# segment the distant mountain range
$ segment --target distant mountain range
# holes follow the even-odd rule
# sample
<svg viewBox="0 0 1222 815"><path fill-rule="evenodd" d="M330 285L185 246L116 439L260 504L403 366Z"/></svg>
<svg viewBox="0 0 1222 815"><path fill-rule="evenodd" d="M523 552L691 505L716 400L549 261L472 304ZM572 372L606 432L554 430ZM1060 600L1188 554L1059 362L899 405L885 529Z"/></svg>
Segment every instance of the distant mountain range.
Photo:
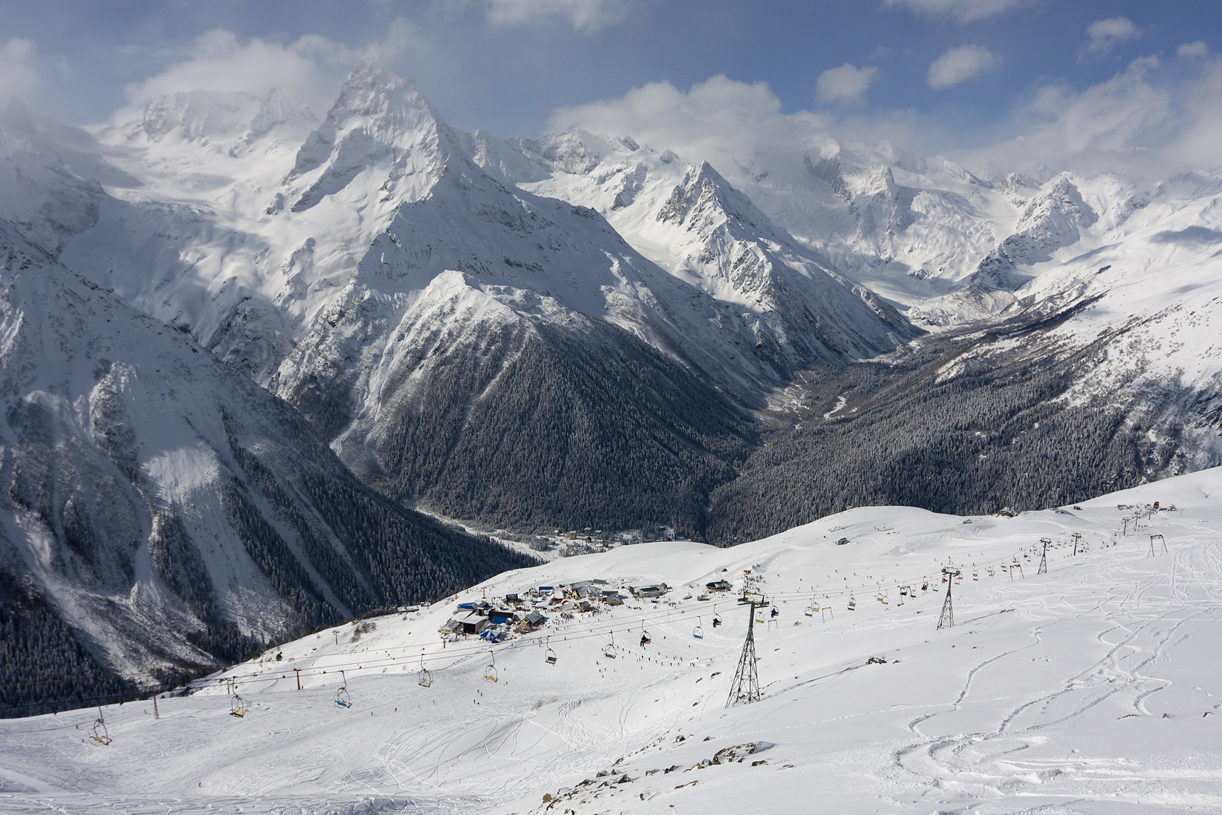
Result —
<svg viewBox="0 0 1222 815"><path fill-rule="evenodd" d="M414 508L491 531L658 527L722 544L763 536L853 505L894 502L967 513L1062 503L1222 461L1222 177L1199 173L1148 184L1115 175L981 178L948 160L913 156L886 145L805 145L767 155L680 156L663 146L575 131L512 141L450 128L411 82L371 60L357 65L324 119L277 91L264 96L193 91L153 99L139 118L82 131L32 116L14 102L0 118L0 247L4 251L3 398L0 612L47 636L6 647L24 661L53 652L93 677L195 667L364 609L430 597L526 562L522 555L416 514Z"/></svg>

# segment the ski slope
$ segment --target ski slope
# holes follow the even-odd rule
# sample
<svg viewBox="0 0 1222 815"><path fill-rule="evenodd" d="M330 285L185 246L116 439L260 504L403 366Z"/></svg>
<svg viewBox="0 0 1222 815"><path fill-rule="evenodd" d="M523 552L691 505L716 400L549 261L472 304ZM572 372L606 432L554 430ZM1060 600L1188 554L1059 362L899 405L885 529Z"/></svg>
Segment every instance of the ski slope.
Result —
<svg viewBox="0 0 1222 815"><path fill-rule="evenodd" d="M88 739L98 709L0 722L0 811L7 813L312 813L741 812L912 813L957 812L1149 813L1222 811L1222 613L1221 470L1213 468L1070 507L1003 517L960 518L893 506L852 510L762 541L723 550L687 542L643 544L504 574L438 605L381 618L360 636L351 623L296 642L203 682L188 696L145 701L103 708L110 746ZM630 600L622 607L565 620L552 613L546 629L493 645L470 639L441 646L437 631L459 602L593 578L639 586L665 581L674 589L660 602ZM754 625L762 701L725 709L750 612L732 598L698 601L701 586L719 578L743 586L744 568L780 614ZM963 573L954 591L954 628L936 630L946 590L938 574L949 561ZM232 678L249 713L233 718L227 678ZM1040 538L1051 538L1047 574L1038 574ZM1132 524L1135 513L1156 500L1164 508ZM422 663L434 681L428 689L417 684ZM334 703L345 681L352 707ZM914 589L900 606L900 586ZM484 679L493 664L499 681Z"/></svg>

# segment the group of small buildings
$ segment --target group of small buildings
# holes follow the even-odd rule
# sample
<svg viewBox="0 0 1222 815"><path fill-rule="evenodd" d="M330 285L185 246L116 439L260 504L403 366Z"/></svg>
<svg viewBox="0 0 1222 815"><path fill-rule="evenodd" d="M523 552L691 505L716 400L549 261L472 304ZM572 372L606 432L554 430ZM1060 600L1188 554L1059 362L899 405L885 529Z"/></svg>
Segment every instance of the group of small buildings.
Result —
<svg viewBox="0 0 1222 815"><path fill-rule="evenodd" d="M535 587L523 593L508 594L501 598L459 603L450 619L439 630L439 634L446 639L468 636L477 636L495 643L513 634L526 634L544 627L552 614L568 619L577 614L596 613L605 608L620 606L629 598L645 600L661 598L671 590L665 583L638 587L610 587L606 580L593 579L567 584Z"/></svg>

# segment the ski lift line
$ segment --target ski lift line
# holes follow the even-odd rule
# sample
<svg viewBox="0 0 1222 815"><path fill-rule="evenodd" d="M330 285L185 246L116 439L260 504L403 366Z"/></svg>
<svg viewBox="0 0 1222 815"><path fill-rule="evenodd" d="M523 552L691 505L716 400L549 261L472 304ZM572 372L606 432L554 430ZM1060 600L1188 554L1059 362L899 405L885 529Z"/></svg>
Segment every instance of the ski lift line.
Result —
<svg viewBox="0 0 1222 815"><path fill-rule="evenodd" d="M356 668L365 671L402 664L402 657L381 658L334 663L299 669L302 678L319 676L327 673ZM200 679L186 685L197 690L226 683L230 678L251 681L278 681L296 669L287 668L277 671L241 674L226 674L222 676ZM487 649L481 644L472 643L444 649L435 646L423 648L423 656L430 658L444 658L451 662L456 662L465 657L480 653ZM618 629L624 632L631 628L631 623L620 626L599 621L584 624L576 632L565 632L565 641L576 641L603 636L610 630ZM656 612L644 619L656 624L682 620L703 613L703 608L694 608L670 608ZM500 649L504 652L537 645L537 639L505 642ZM408 645L379 650L384 651L401 651L420 646Z"/></svg>
<svg viewBox="0 0 1222 815"><path fill-rule="evenodd" d="M381 668L396 664L400 658L392 657L388 659L361 660L300 669L300 673L307 677L325 674L329 670L339 670L356 667ZM671 607L642 615L641 619L657 623L697 616L698 607L683 608ZM257 673L231 674L211 679L206 678L187 683L187 687L201 689L213 684L222 684L231 677L235 679L277 681L280 677L273 677L262 671ZM482 651L482 646L458 646L453 649L425 649L424 656L449 657L455 660L471 653ZM578 640L599 635L595 630L607 626L601 622L589 622L566 634L566 639ZM0 688L52 684L77 681L86 677L0 684ZM855 586L816 592L827 597L842 597L864 587ZM775 592L771 595L778 599L807 599L809 592ZM92 698L88 701L107 699L129 700L126 695L109 695ZM877 586L899 586L917 579L910 578L893 583L873 583ZM417 645L378 649L389 652L402 652ZM1015 554L991 563L1006 563L1027 550L1020 550ZM43 702L34 702L29 704L8 706L13 708L41 706ZM159 679L158 675L137 673L129 676ZM505 643L506 650L521 646L521 642Z"/></svg>
<svg viewBox="0 0 1222 815"><path fill-rule="evenodd" d="M332 672L355 668L364 672L402 664L398 658L378 659L336 663L299 669L302 677L316 677ZM289 678L287 671L269 675L264 673L254 674L230 674L196 681L188 686L198 690L226 683L230 678L251 681L274 682ZM446 658L451 664L459 662L475 654L481 653L486 648L472 644L468 646L461 646L452 649L425 651L425 656ZM581 632L566 635L565 641L577 641L603 636L615 628L601 624ZM500 650L507 652L526 647L537 646L537 639L506 642ZM667 619L681 619L691 614L670 612L663 616ZM622 626L621 631L627 630L630 626Z"/></svg>
<svg viewBox="0 0 1222 815"><path fill-rule="evenodd" d="M255 673L229 674L219 677L197 679L183 686L197 690L220 685L232 679L245 681L274 682L286 678L293 669L282 672L262 671ZM367 670L401 664L403 656L377 659L353 661L299 669L303 677L316 677L331 671L353 668ZM638 619L656 624L689 618L704 610L700 606L672 607L633 616ZM866 590L869 586L894 588L921 582L928 574L892 582L874 583L816 591L817 596L828 598L850 596L857 590ZM451 662L482 651L482 645L471 644L447 649L425 648L422 655L429 658L444 658ZM608 623L591 621L565 633L565 641L577 641L603 635ZM123 694L111 694L77 699L82 702L98 702L110 704L140 701L142 697ZM0 687L19 687L66 683L83 680L85 676L59 679L0 683ZM1030 547L1025 547L1012 554L996 560L982 561L977 564L980 568L1007 565L1014 559L1035 550ZM798 599L805 601L811 596L809 591L794 592L770 592L771 597L779 600ZM510 650L535 643L533 639L505 643L501 650ZM24 709L44 706L45 701L7 705L5 709ZM380 650L393 653L416 649L419 645L404 645ZM162 679L160 675L149 673L133 673L128 678Z"/></svg>
<svg viewBox="0 0 1222 815"><path fill-rule="evenodd" d="M920 577L912 577L884 582L873 581L847 587L830 588L826 590L818 589L813 593L820 597L840 597L872 588L877 589L897 588L914 583L939 572L923 572ZM1031 554L1035 549L1031 547L1026 547L999 559L973 562L978 569L985 569L1007 565L1015 558ZM806 600L812 595L810 590L798 590L796 591L785 591L769 592L769 596L779 600L801 599Z"/></svg>
<svg viewBox="0 0 1222 815"><path fill-rule="evenodd" d="M357 660L299 669L304 677L316 677L332 671L356 668L365 671L400 664L400 659L396 657L368 660ZM423 652L425 656L447 659L453 663L484 650L482 644L472 643L468 645L459 645L452 649L425 648ZM694 616L698 618L703 611L701 607L693 606L688 608L676 607L662 609L646 617L654 623L682 620ZM577 641L602 636L605 632L614 630L614 624L592 621L581 626L575 631L565 633L565 641ZM220 677L196 681L189 686L199 689L208 687L209 683L220 684L232 678L268 681L277 681L287 675L269 676L262 672L250 674L230 674ZM536 640L519 640L505 643L500 650L509 651L538 644ZM828 596L852 595L853 589L821 592ZM419 646L399 646L391 649L378 649L384 651L400 651ZM621 632L629 629L631 625L622 625Z"/></svg>
<svg viewBox="0 0 1222 815"><path fill-rule="evenodd" d="M356 667L365 670L388 667L399 663L400 657L392 657L369 660L352 661L300 669L300 673L306 677L323 675L330 671ZM701 607L692 606L687 608L675 607L664 609L638 617L643 622L647 619L654 623L682 620L693 616L700 617ZM450 662L456 662L466 656L483 651L483 645L473 643L469 645L459 645L452 649L424 648L424 655L431 657L448 658ZM590 621L565 634L565 641L577 641L603 635L604 630L614 630L614 624ZM926 579L926 574L919 578L910 578L892 583L869 583L862 587L840 588L816 593L826 597L852 596L857 589L873 586L877 589L883 587L898 587ZM538 643L534 640L520 640L506 643L501 647L504 652ZM806 592L796 593L771 593L777 599L805 599L809 596ZM236 679L243 678L262 680L270 679L264 673L227 675ZM211 680L199 680L191 684L197 688L207 687L207 682L223 682L228 680L224 677ZM390 649L379 649L387 652L400 651L419 646L398 646ZM1026 550L1020 550L1017 554L1012 555L995 562L1006 563ZM623 625L621 631L626 630L631 626Z"/></svg>
<svg viewBox="0 0 1222 815"><path fill-rule="evenodd" d="M241 679L247 684L255 682L272 684L290 678L291 668L282 672L266 673L235 674L187 683L186 687L200 690ZM368 660L301 669L300 673L310 676L317 676L351 667L367 670L401 664L399 658ZM633 615L643 623L647 618L655 623L679 620L696 616L696 610L704 611L698 606L662 608L652 613ZM613 633L616 626L601 622L591 622L580 626L574 631L565 634L564 641L576 641L603 636L606 631ZM482 646L460 646L450 649L429 651L426 647L419 656L445 656L454 664L484 650ZM147 701L147 697L131 696L120 694L92 697L78 701L102 702L109 705ZM816 591L816 595L826 597L852 596L855 587L824 591ZM523 647L538 646L537 639L507 642L501 650L508 651ZM1036 549L1028 547L1000 560L983 563L985 569L992 563L1007 565L1018 557ZM776 592L771 595L778 599L808 599L809 592ZM3 686L37 685L73 681L73 678L19 683L7 683ZM412 697L404 696L375 706L374 710L387 707ZM46 702L32 702L27 704L9 705L9 709L25 708L41 706ZM399 646L389 649L378 649L386 652L399 651L418 646ZM876 588L893 584L872 583ZM169 718L178 718L186 714L170 714ZM622 631L630 629L630 625L619 626ZM46 732L63 729L47 727ZM920 579L910 582L919 582L928 576L923 574ZM897 588L905 583L899 582L894 584ZM154 678L151 674L135 674Z"/></svg>

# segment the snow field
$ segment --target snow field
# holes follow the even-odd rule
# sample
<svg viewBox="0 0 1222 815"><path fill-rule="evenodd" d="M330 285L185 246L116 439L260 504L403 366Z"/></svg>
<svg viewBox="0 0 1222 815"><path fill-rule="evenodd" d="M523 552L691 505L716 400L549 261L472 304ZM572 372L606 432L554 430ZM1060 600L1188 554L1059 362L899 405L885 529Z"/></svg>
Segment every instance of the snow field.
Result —
<svg viewBox="0 0 1222 815"><path fill-rule="evenodd" d="M148 701L105 708L110 747L86 739L97 710L0 722L0 812L680 812L1193 812L1222 810L1222 768L1219 600L1222 470L1215 469L1146 486L1071 508L972 520L895 507L856 509L759 542L723 550L686 542L643 544L504 574L436 606L373 620L377 627L355 638L352 623L283 646L283 661L236 665L187 698L161 698L157 720ZM441 648L436 631L460 601L600 577L613 584L670 583L670 602L639 602L565 622L554 614L545 630L496 645L463 641ZM780 612L777 624L755 623L762 702L724 709L750 612L730 599L699 602L690 588L721 577L741 587L745 568ZM956 626L936 631L946 587L934 576L949 558L963 573L954 590ZM1122 536L1122 520L1155 500L1179 509L1155 513ZM250 713L232 718L224 677L233 677ZM1048 575L1036 575L1041 537L1051 537ZM743 761L708 761L725 748L755 744L737 751ZM353 699L350 710L333 703L343 677ZM417 685L421 653L434 685ZM806 615L812 596L832 615ZM898 606L900 585L913 585L916 594ZM1000 570L1017 558L1024 576ZM1072 555L1072 533L1082 534L1079 555ZM548 644L558 653L555 666L544 661ZM604 656L613 632L617 659ZM483 678L493 660L499 682ZM653 643L639 646L642 624Z"/></svg>

